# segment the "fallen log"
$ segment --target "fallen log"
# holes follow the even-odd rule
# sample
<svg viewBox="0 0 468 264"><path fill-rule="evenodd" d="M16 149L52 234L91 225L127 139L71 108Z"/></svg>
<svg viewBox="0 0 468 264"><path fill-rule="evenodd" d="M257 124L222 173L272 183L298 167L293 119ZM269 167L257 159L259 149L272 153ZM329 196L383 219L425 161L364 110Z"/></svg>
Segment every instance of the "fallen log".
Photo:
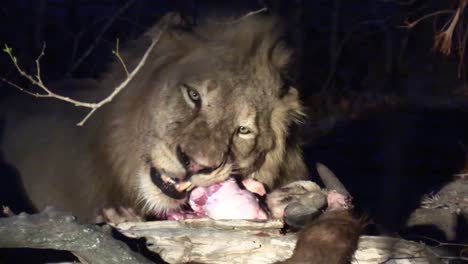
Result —
<svg viewBox="0 0 468 264"><path fill-rule="evenodd" d="M105 264L121 264L126 263L130 264L151 263L151 262L132 250L124 243L115 239L111 236L110 232L106 232L103 228L96 225L78 223L75 218L71 214L50 208L46 208L43 212L36 214L29 215L24 213L4 218L0 218L0 248L24 248L47 249L64 250L72 252L82 263Z"/></svg>
<svg viewBox="0 0 468 264"><path fill-rule="evenodd" d="M283 223L279 220L254 221L250 220L214 220L206 218L200 219L188 219L176 221L162 221L123 223L116 226L117 230L126 236L133 238L146 238L148 249L158 254L166 261L170 263L196 262L209 263L272 263L289 258L292 254L297 239L294 233L282 233ZM128 249L122 242L114 240L111 236L94 225L85 225L77 223L71 215L53 210L47 210L41 213L33 215L22 214L6 218L0 219L0 248L43 248L72 251L82 261L86 263L149 263L145 259ZM361 236L358 248L353 257L352 263L367 264L380 263L409 264L444 263L426 245L395 238L371 236Z"/></svg>
<svg viewBox="0 0 468 264"><path fill-rule="evenodd" d="M213 220L204 218L202 219L189 219L174 221L163 221L132 223L123 223L117 226L118 230L126 236L136 238L146 237L148 249L158 254L166 261L170 263L198 262L205 263L272 263L286 259L291 256L297 240L296 235L292 233L282 234L283 223L278 220L257 221L243 220ZM425 245L414 242L396 238L371 236L361 236L359 246L353 257L352 263L367 264L383 263L428 264L431 253Z"/></svg>

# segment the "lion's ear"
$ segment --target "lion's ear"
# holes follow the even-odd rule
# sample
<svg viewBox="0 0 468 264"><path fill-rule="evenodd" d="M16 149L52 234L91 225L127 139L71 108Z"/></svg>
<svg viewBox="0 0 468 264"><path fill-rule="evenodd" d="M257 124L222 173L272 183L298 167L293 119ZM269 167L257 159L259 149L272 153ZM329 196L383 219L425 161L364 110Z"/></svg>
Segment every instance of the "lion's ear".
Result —
<svg viewBox="0 0 468 264"><path fill-rule="evenodd" d="M288 72L289 74L289 66L290 68L294 58L294 50L292 49L287 45L285 40L281 38L276 41L269 52L270 54L269 53L270 60L273 66L280 70L280 72Z"/></svg>
<svg viewBox="0 0 468 264"><path fill-rule="evenodd" d="M145 33L145 37L152 39L162 33L160 42L164 42L166 40L173 40L177 41L189 36L193 35L193 28L195 24L195 20L182 15L176 12L172 12L167 14L160 18L156 25L151 28ZM181 42L186 42L185 40Z"/></svg>
<svg viewBox="0 0 468 264"><path fill-rule="evenodd" d="M194 25L195 25L196 19L191 17L185 16L177 12L172 12L167 14L160 18L159 22L158 20L158 26L159 24L161 29L166 27L170 30L177 30L190 31L192 30Z"/></svg>
<svg viewBox="0 0 468 264"><path fill-rule="evenodd" d="M150 28L144 35L144 36L136 41L142 51L146 49L154 39L158 39L158 43L155 50L158 50L158 59L163 54L166 56L170 55L183 54L188 51L192 50L196 46L202 46L203 44L195 30L192 30L194 25L188 20L178 13L172 12L160 18L157 24Z"/></svg>

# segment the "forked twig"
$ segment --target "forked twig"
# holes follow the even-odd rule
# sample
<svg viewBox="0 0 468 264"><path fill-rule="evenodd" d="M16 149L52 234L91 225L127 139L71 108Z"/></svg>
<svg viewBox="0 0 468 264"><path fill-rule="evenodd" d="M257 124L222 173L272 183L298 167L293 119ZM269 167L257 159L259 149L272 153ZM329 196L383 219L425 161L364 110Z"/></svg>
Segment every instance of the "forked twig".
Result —
<svg viewBox="0 0 468 264"><path fill-rule="evenodd" d="M76 70L83 62L92 52L94 50L101 40L104 34L111 26L116 19L131 6L137 1L133 0L129 0L110 17L106 23L98 34L94 41L88 48L81 56L71 67L69 74Z"/></svg>
<svg viewBox="0 0 468 264"><path fill-rule="evenodd" d="M27 73L19 66L17 58L13 54L11 48L5 45L4 52L7 53L20 75L27 79L34 85L41 89L46 93L37 93L29 91L18 85L2 77L1 80L25 93L36 97L55 98L72 104L78 107L83 107L91 109L88 113L77 125L82 127L88 119L102 106L112 101L115 96L123 89L124 89L144 65L150 53L159 41L161 36L167 30L167 23L153 39L151 43L135 68L129 73L122 58L120 57L118 44L114 53L115 54L123 66L127 76L125 80L115 87L112 93L102 100L96 103L85 102L73 99L69 97L60 95L51 91L44 83L41 78L40 59L44 56L46 44L44 44L40 54L36 60L36 75L33 76Z"/></svg>

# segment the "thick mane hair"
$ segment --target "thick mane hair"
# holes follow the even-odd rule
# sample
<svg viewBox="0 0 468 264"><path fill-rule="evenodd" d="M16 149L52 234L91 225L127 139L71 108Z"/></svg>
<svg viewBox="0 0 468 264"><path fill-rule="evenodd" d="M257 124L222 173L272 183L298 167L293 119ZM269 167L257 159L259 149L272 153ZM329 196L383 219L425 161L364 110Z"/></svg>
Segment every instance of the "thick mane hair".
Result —
<svg viewBox="0 0 468 264"><path fill-rule="evenodd" d="M149 55L145 65L129 84L103 112L105 122L100 130L102 142L96 142L96 158L99 162L96 174L103 176L100 185L112 186L113 192L103 199L111 202L116 199L121 203L127 201L129 206L134 207L133 201L138 200L135 179L128 176L138 168L137 163L146 157L140 157L138 149L132 149L136 144L130 144L129 134L141 133L131 129L141 122L147 121L142 119L142 103L147 95L146 90L153 88L140 77L145 76L170 79L180 60L189 54L197 54L207 60L216 56L225 60L233 67L242 68L250 67L254 71L276 70L282 73L276 78L284 78L288 73L288 67L293 56L292 49L288 48L284 39L286 32L285 22L279 17L259 14L234 20L220 20L203 23L192 28L186 25L177 14L168 14L138 39L128 44L127 49L123 49L121 56L129 71L135 67L150 44L156 37L160 36L157 44ZM304 116L302 106L295 98L273 113L274 117L273 129L277 139L275 150L268 154L261 169L254 173L256 178L261 180L271 188L296 180L302 179L306 173L301 151L295 135L290 134L289 128L302 120ZM120 61L115 61L101 79L101 87L108 95L110 90L115 88L126 76ZM258 72L257 76L262 76L262 72ZM197 65L200 69L205 65Z"/></svg>
<svg viewBox="0 0 468 264"><path fill-rule="evenodd" d="M221 54L206 54L208 60L213 55L221 55L232 62L237 60L237 64L240 68L253 61L257 63L269 64L287 73L289 64L292 63L293 50L287 47L287 38L286 23L282 18L271 15L258 14L246 17L230 20L225 18L209 19L200 22L196 25L188 25L176 13L171 13L161 18L159 22L149 29L139 38L126 44L127 48L121 54L124 62L130 70L134 68L152 41L163 31L157 44L150 55L147 64L151 64L151 68L164 67L168 63L176 63L177 59L191 52L202 52L211 46L210 52L218 50ZM108 78L113 80L117 79L115 74L121 74L120 78L126 78L120 61L115 61L108 71L104 75L104 82ZM231 53L224 53L231 50Z"/></svg>
<svg viewBox="0 0 468 264"><path fill-rule="evenodd" d="M232 20L212 19L191 27L174 14L169 14L135 40L124 45L119 53L121 60L116 59L102 75L91 82L72 80L61 85L71 90L70 97L90 101L99 101L113 92L127 77L122 62L131 73L153 41L157 41L143 66L118 95L92 115L83 127L75 127L76 122L85 111L59 101L40 103L26 98L35 115L10 103L6 113L4 158L18 169L26 191L34 206L39 210L51 204L71 211L85 221L93 221L99 210L111 207L128 207L143 215L156 214L179 208L186 200L163 192L155 180L161 180L151 173L156 168L170 176L170 180L189 181L195 186L206 186L224 180L235 173L261 181L271 189L306 177L307 173L294 127L300 122L304 115L298 92L285 78L294 54L285 40L287 30L283 20L272 15L258 14ZM180 157L178 150L185 146L189 157L205 160L199 164L221 164L209 173L192 173ZM187 96L187 83L203 93L206 104L198 115ZM236 132L244 124L257 130L247 139ZM37 170L45 166L51 170Z"/></svg>
<svg viewBox="0 0 468 264"><path fill-rule="evenodd" d="M286 41L288 32L285 21L273 15L259 14L233 19L211 19L193 27L175 14L168 14L135 41L130 41L105 73L93 82L76 82L78 87L85 87L91 97L78 97L97 101L109 95L128 78L123 62L130 73L134 70L152 43L157 43L148 55L145 63L118 95L92 115L83 128L74 125L82 113L72 106L63 102L51 102L42 108L32 108L36 113L22 109L24 105L11 101L5 112L5 140L2 144L2 154L19 172L26 194L38 211L50 205L72 212L80 221L93 223L104 221L115 223L153 217L167 220L169 212L179 213L187 203L191 188L213 186L232 177L257 180L270 190L266 199L279 197L276 204L287 206L295 195L302 199L301 195L309 191L303 184L307 178L307 169L304 162L297 128L305 116L297 88L291 85L288 74L294 60L293 50ZM361 231L360 221L347 212L327 211L301 233L293 258L284 263L345 263L355 248ZM271 217L279 218L285 216L284 211ZM269 203L269 209L273 214L275 207Z"/></svg>

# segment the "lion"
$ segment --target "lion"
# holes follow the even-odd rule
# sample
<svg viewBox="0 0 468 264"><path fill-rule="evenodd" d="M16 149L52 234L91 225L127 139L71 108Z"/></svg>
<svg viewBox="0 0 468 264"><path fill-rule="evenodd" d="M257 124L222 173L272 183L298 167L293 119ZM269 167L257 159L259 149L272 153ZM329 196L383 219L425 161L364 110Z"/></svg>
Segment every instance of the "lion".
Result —
<svg viewBox="0 0 468 264"><path fill-rule="evenodd" d="M302 157L300 142L295 129L304 117L304 109L297 89L291 85L290 70L294 55L284 39L286 33L283 21L278 17L267 15L256 15L229 22L208 23L189 28L171 13L135 41L128 44L121 56L128 69L133 69L152 40L160 36L146 63L128 85L112 102L98 110L83 127L75 126L85 112L67 103L53 100L22 99L31 102L4 104L3 115L6 121L2 148L6 161L17 168L27 194L36 209L40 210L49 205L72 212L82 221L95 222L103 208L125 208L133 210L139 216L160 216L177 209L185 204L188 190L196 186L206 186L225 180L231 175L255 179L266 185L271 190L293 181L306 179L307 170ZM70 97L97 100L111 93L114 88L127 77L120 62L115 62L99 79L80 88Z"/></svg>

